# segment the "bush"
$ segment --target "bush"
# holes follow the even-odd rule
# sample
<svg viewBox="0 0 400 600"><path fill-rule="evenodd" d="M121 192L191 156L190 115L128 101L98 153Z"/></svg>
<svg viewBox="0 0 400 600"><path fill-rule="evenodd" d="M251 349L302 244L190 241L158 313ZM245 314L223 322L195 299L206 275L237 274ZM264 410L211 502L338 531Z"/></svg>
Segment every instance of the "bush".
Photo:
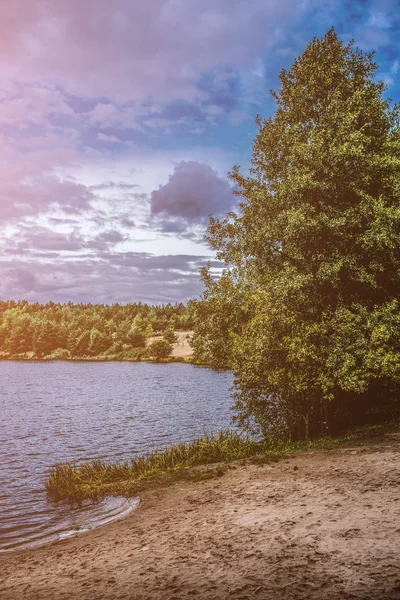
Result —
<svg viewBox="0 0 400 600"><path fill-rule="evenodd" d="M168 357L171 353L173 348L172 346L166 339L162 338L154 341L152 343L149 347L148 350L149 355L157 360Z"/></svg>
<svg viewBox="0 0 400 600"><path fill-rule="evenodd" d="M163 335L164 339L168 341L168 343L173 344L177 342L178 341L178 337L172 328L168 328L164 333Z"/></svg>
<svg viewBox="0 0 400 600"><path fill-rule="evenodd" d="M57 348L52 352L48 355L44 357L47 360L68 360L71 358L69 350L62 348Z"/></svg>

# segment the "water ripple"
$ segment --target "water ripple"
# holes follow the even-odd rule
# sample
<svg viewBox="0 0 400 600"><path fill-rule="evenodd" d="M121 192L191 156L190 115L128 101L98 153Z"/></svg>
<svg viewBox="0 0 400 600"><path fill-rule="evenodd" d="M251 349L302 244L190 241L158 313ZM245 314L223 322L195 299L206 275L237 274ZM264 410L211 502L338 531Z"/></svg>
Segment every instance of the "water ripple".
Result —
<svg viewBox="0 0 400 600"><path fill-rule="evenodd" d="M67 536L119 517L134 506L134 502L119 498L109 498L97 504L89 503L73 509L64 504L51 504L46 501L44 482L49 468L58 463L73 460L79 463L92 458L107 460L128 460L137 454L181 441L189 441L207 431L216 431L229 425L231 399L228 391L232 384L232 375L227 372L218 372L182 364L156 365L141 363L74 363L61 362L46 363L0 362L0 455L0 552L37 544Z"/></svg>

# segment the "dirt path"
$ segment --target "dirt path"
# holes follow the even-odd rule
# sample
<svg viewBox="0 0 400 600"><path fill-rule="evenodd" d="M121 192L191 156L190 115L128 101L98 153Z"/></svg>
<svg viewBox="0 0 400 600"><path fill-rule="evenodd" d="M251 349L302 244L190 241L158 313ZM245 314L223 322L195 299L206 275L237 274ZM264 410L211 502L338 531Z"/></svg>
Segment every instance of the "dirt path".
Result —
<svg viewBox="0 0 400 600"><path fill-rule="evenodd" d="M138 509L125 519L74 538L32 550L0 555L0 600L117 599L196 599L341 600L400 600L400 434L387 434L379 442L366 447L300 455L273 465L248 465L231 469L221 478L195 483L188 483L145 493Z"/></svg>

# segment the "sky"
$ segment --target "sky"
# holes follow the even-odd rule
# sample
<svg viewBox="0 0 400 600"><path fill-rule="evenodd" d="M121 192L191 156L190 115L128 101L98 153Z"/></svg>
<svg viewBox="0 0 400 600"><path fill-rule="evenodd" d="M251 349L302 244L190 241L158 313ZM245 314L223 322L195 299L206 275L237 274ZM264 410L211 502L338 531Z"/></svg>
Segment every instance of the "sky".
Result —
<svg viewBox="0 0 400 600"><path fill-rule="evenodd" d="M280 69L290 67L314 36L320 37L333 25L342 41L353 39L362 50L376 50L380 79L385 80L389 97L399 101L400 79L400 0L323 1L319 0L81 0L1 0L0 69L0 299L26 299L36 301L111 303L143 302L160 303L186 301L202 293L198 269L210 259L217 272L219 265L204 240L209 213L221 218L238 202L227 174L234 165L240 165L245 174L250 164L252 143L257 132L255 115L270 116L275 109L269 90L278 88Z"/></svg>

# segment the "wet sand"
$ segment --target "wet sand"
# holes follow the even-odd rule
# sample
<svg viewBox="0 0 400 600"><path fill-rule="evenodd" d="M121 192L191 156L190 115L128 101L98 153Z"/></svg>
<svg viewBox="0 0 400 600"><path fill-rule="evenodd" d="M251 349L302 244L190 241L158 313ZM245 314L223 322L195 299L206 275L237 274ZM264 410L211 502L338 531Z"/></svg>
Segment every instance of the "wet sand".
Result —
<svg viewBox="0 0 400 600"><path fill-rule="evenodd" d="M390 433L366 446L298 455L278 463L241 465L231 468L220 478L194 483L181 483L165 489L150 490L143 494L139 507L124 519L76 537L33 549L0 555L0 600L117 599L196 599L339 600L398 600L400 594L400 433Z"/></svg>

